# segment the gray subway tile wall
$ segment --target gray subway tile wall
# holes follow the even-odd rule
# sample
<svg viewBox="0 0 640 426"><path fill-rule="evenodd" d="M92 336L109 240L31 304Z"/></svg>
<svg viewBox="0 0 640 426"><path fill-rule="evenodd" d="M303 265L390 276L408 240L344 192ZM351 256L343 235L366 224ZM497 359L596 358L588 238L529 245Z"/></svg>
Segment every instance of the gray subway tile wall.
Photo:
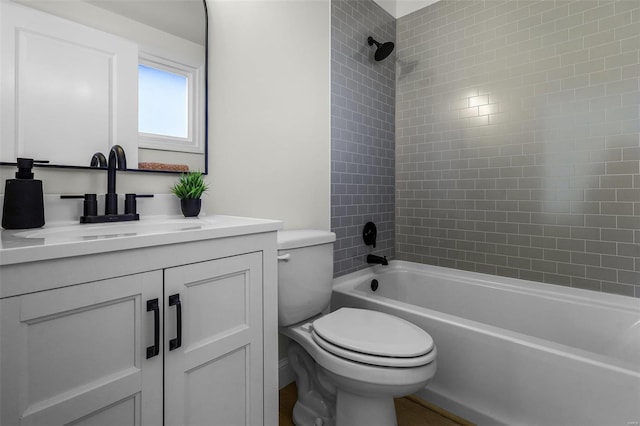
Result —
<svg viewBox="0 0 640 426"><path fill-rule="evenodd" d="M396 167L396 258L530 280L640 297L640 0L594 1L443 0L397 20Z"/></svg>
<svg viewBox="0 0 640 426"><path fill-rule="evenodd" d="M391 259L394 255L395 167L395 70L394 55L379 63L373 59L374 47L368 46L367 39L370 35L379 42L395 41L396 29L396 20L372 0L332 0L332 38L331 49L332 109L331 180L332 212L331 227L338 237L334 246L334 275L339 276L366 267L365 257L369 253L386 256ZM376 248L364 245L362 234L364 224L370 221L376 222L378 233Z"/></svg>

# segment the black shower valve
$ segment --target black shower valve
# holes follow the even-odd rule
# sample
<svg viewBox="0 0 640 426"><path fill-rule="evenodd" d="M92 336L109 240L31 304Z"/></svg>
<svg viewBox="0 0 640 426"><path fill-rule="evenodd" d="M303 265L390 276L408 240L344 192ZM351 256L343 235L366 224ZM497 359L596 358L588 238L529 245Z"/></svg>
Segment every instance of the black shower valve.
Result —
<svg viewBox="0 0 640 426"><path fill-rule="evenodd" d="M372 222L367 222L364 227L362 235L365 245L372 245L374 249L376 247L377 229L376 225Z"/></svg>

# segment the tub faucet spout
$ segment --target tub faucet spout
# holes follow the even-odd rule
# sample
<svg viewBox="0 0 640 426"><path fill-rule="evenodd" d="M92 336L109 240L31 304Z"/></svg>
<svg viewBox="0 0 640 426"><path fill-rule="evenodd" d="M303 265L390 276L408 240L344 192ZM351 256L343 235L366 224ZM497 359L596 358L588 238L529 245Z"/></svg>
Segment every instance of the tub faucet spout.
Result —
<svg viewBox="0 0 640 426"><path fill-rule="evenodd" d="M388 265L388 261L385 256L383 257L371 254L369 254L366 259L367 263L374 264Z"/></svg>

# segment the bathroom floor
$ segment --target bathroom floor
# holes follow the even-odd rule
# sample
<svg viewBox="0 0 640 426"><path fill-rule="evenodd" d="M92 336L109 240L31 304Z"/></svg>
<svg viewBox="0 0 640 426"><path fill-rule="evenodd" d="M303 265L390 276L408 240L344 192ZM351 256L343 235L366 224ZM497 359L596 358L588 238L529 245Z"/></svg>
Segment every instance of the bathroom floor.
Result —
<svg viewBox="0 0 640 426"><path fill-rule="evenodd" d="M474 424L427 402L412 396L395 399L398 426L470 426ZM294 382L280 390L279 422L279 426L294 426L291 415L297 396L297 390Z"/></svg>

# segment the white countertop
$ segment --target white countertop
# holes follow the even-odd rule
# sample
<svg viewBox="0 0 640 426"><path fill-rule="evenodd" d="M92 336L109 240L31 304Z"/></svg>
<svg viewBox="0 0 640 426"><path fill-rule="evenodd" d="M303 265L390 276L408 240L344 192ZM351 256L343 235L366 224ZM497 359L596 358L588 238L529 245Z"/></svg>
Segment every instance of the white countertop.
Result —
<svg viewBox="0 0 640 426"><path fill-rule="evenodd" d="M0 266L44 260L172 244L274 231L284 228L282 221L219 215L207 215L204 209L197 218L186 218L180 213L179 200L172 194L157 194L152 198L143 198L138 201L139 221L90 224L79 224L79 218L82 214L83 200L61 200L59 194L48 194L44 196L46 225L41 228L21 230L0 230ZM98 212L104 211L103 196L98 196ZM123 201L124 196L120 194L118 211L122 212L124 208Z"/></svg>
<svg viewBox="0 0 640 426"><path fill-rule="evenodd" d="M170 244L274 231L282 228L282 222L271 220L218 215L211 215L194 218L185 218L181 216L154 216L142 217L140 221L110 223L104 224L80 224L58 223L41 228L25 230L2 230L0 244L0 265L5 265L51 259Z"/></svg>

